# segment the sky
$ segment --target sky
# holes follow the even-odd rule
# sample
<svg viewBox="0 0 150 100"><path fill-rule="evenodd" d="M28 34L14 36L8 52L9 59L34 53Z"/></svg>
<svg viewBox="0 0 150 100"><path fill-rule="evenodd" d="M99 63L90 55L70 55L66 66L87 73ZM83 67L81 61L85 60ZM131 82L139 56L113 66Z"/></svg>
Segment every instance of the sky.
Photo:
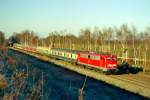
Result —
<svg viewBox="0 0 150 100"><path fill-rule="evenodd" d="M7 37L13 34L13 32L20 32L27 29L36 32L39 36L43 37L49 35L47 34L53 31L58 31L67 30L68 33L72 33L76 35L79 33L80 29L86 28L87 27L92 28L96 26L100 27L117 26L119 27L121 24L125 24L134 25L139 29L137 30L144 30L145 26L150 26L150 0L0 0L0 31L3 31Z"/></svg>

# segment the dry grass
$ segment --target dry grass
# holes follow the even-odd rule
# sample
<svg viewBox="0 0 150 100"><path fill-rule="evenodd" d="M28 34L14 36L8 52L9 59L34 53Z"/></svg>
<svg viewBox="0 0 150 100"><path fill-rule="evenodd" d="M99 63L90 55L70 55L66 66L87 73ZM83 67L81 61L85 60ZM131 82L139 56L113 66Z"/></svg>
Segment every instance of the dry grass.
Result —
<svg viewBox="0 0 150 100"><path fill-rule="evenodd" d="M0 89L6 88L7 87L7 83L3 75L0 74ZM4 51L3 52L3 53L7 52L7 48L1 45L0 46L0 50ZM0 57L0 61L3 60L3 57Z"/></svg>
<svg viewBox="0 0 150 100"><path fill-rule="evenodd" d="M0 89L6 88L7 86L6 80L5 80L4 76L0 75Z"/></svg>

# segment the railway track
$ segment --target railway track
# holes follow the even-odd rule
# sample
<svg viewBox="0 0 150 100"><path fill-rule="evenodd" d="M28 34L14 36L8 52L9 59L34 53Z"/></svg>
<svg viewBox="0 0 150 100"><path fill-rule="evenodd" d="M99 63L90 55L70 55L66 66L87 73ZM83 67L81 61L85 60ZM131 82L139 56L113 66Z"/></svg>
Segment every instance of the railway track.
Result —
<svg viewBox="0 0 150 100"><path fill-rule="evenodd" d="M138 82L138 83L142 83L148 85L150 85L150 77L148 80L148 77L146 81L145 82L145 78L147 78L140 75L122 75L118 77L120 77L126 79L132 80Z"/></svg>
<svg viewBox="0 0 150 100"><path fill-rule="evenodd" d="M150 75L142 74L141 75L150 79Z"/></svg>
<svg viewBox="0 0 150 100"><path fill-rule="evenodd" d="M134 85L135 85L146 88L150 89L150 82L145 82L144 80L138 79L136 78L139 76L131 77L129 76L131 75L125 76L126 75L121 75L113 76L115 75L110 75L109 77L117 79L125 82L130 83Z"/></svg>

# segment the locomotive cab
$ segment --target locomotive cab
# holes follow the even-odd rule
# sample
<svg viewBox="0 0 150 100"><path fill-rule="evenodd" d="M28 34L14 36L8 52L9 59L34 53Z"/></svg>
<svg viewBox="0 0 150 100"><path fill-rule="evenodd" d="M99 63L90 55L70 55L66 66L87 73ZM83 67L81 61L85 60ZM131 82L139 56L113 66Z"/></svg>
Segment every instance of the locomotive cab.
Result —
<svg viewBox="0 0 150 100"><path fill-rule="evenodd" d="M107 57L106 60L106 67L109 68L116 68L117 66L117 58L115 57Z"/></svg>
<svg viewBox="0 0 150 100"><path fill-rule="evenodd" d="M106 66L105 66L108 72L117 72L117 57L113 55L109 56L108 56L105 58L105 62Z"/></svg>

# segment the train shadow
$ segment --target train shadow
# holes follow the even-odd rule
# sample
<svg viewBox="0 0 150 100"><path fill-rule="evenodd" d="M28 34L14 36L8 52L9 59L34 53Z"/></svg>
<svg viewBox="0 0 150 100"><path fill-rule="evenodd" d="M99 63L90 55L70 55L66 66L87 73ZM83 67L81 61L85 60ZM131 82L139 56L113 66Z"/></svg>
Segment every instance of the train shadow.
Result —
<svg viewBox="0 0 150 100"><path fill-rule="evenodd" d="M139 72L143 71L143 68L142 67L134 66L131 65L127 62L123 61L119 66L118 64L118 73L116 74L137 74Z"/></svg>

